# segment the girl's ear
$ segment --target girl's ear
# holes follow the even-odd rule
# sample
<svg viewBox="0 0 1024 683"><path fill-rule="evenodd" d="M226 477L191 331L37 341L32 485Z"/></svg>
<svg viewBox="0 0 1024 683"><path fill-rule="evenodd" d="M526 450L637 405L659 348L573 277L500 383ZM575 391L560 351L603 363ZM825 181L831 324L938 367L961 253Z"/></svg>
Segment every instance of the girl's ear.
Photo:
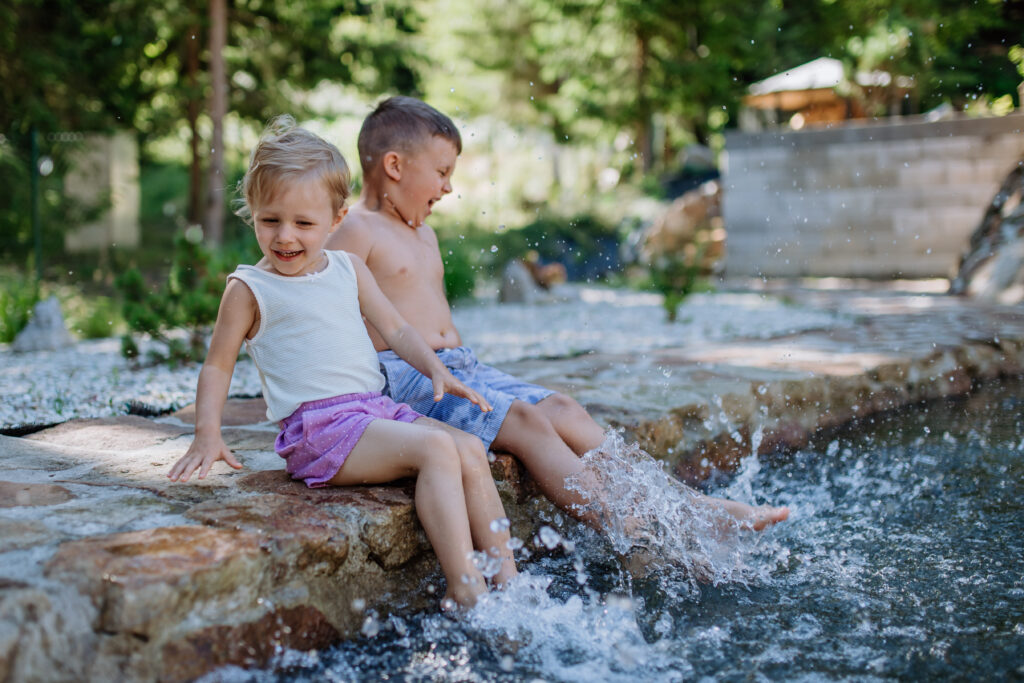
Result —
<svg viewBox="0 0 1024 683"><path fill-rule="evenodd" d="M338 211L329 229L328 233L333 233L340 225L342 221L347 214L348 210L348 206L342 206Z"/></svg>
<svg viewBox="0 0 1024 683"><path fill-rule="evenodd" d="M394 182L399 182L401 177L401 170L402 160L400 155L394 151L389 151L384 156L382 161L385 174Z"/></svg>

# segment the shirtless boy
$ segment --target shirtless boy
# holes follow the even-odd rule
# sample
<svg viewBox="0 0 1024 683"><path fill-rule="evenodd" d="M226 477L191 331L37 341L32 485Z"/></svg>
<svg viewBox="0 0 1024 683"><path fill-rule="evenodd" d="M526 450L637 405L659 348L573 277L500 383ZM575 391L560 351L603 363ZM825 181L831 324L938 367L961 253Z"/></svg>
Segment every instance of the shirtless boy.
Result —
<svg viewBox="0 0 1024 683"><path fill-rule="evenodd" d="M357 143L363 174L362 194L326 247L344 250L361 257L399 313L422 335L455 377L485 396L494 409L484 414L464 399L450 395L435 403L431 381L395 355L370 323L366 324L386 374L388 395L426 415L478 436L489 449L509 453L520 460L548 498L571 515L599 529L602 525L599 511L587 503L601 502L597 486L585 471L579 456L603 444L606 432L572 397L524 382L477 361L471 350L462 346L444 290L443 265L435 232L425 223L434 204L452 191L451 179L462 147L461 136L451 119L418 99L400 96L385 100L364 120ZM722 508L751 528L759 529L787 518L788 508L752 507L739 502L704 497L707 502ZM565 485L572 476L595 494L585 497Z"/></svg>

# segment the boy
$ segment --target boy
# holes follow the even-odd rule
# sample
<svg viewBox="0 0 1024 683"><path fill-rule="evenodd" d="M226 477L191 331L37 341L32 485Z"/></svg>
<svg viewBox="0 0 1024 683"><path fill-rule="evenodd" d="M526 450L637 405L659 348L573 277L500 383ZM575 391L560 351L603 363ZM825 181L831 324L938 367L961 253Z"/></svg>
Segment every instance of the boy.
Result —
<svg viewBox="0 0 1024 683"><path fill-rule="evenodd" d="M443 266L436 235L425 222L436 202L452 191L451 180L462 143L458 130L449 118L418 99L399 96L386 99L365 119L357 141L364 186L360 198L328 243L328 249L342 249L360 256L401 315L420 333L455 377L484 395L494 409L488 413L471 410L472 404L453 396L434 403L430 381L395 355L372 325L367 325L388 380L387 393L396 401L479 437L487 448L512 454L521 461L548 499L577 518L599 529L603 525L599 511L600 497L598 485L585 470L578 456L603 444L605 432L573 398L527 383L478 362L470 349L463 347L444 292ZM756 530L787 518L787 508L751 507L737 502L709 499ZM566 482L575 479L595 495L584 497Z"/></svg>

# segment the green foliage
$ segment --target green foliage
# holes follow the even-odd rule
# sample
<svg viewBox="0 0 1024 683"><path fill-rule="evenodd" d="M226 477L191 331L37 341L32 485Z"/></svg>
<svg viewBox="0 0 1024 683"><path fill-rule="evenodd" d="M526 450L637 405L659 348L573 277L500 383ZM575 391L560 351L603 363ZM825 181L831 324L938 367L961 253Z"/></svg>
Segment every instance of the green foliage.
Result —
<svg viewBox="0 0 1024 683"><path fill-rule="evenodd" d="M942 0L815 0L799 3L729 0L520 0L445 0L446 14L462 18L454 33L472 64L499 76L504 112L549 127L557 141L601 137L609 141L628 132L626 158L615 161L621 168L651 169L647 156L671 161L673 151L692 139L709 144L735 119L748 84L822 56L838 57L850 70L877 69L913 79L916 88L904 107L908 114L950 101L959 108L981 99L1008 96L1015 100L1018 77L1009 53L1023 43L1024 4L992 0L956 4ZM466 89L464 107L472 109L479 93ZM655 146L656 127L665 139Z"/></svg>
<svg viewBox="0 0 1024 683"><path fill-rule="evenodd" d="M116 300L106 296L76 296L69 299L62 300L62 307L65 313L68 329L75 333L80 339L96 339L109 337L119 332L125 325L121 310Z"/></svg>
<svg viewBox="0 0 1024 683"><path fill-rule="evenodd" d="M162 344L163 349L151 352L151 361L172 364L200 362L206 355L205 337L215 321L226 276L234 267L237 254L229 250L216 251L181 233L176 239L173 260L165 281L158 286L149 286L139 270L132 268L117 277L115 284L122 296L123 315L130 331L122 340L122 351L128 357L137 357L140 349L132 334L145 334Z"/></svg>
<svg viewBox="0 0 1024 683"><path fill-rule="evenodd" d="M39 287L33 278L27 276L23 273L10 269L2 269L0 273L0 342L11 343L19 331L28 323L34 306L40 299Z"/></svg>
<svg viewBox="0 0 1024 683"><path fill-rule="evenodd" d="M691 294L703 288L701 280L704 270L702 262L706 246L698 243L694 249L677 253L667 253L660 256L651 264L649 275L652 287L663 295L663 305L669 322L676 322L679 305Z"/></svg>
<svg viewBox="0 0 1024 683"><path fill-rule="evenodd" d="M479 266L479 252L475 253L471 245L463 238L441 238L438 243L444 266L444 283L446 295L449 301L453 301L472 297L476 287L477 273Z"/></svg>
<svg viewBox="0 0 1024 683"><path fill-rule="evenodd" d="M69 160L80 142L72 136L54 135L39 135L38 139L40 159L53 167L53 173L38 178L38 200L43 267L52 262L53 257L63 252L64 236L67 226L83 224L96 219L108 205L107 197L87 204L72 197L65 189L64 176ZM35 259L35 240L32 223L31 165L29 152L14 142L22 142L28 147L28 136L17 136L6 140L0 135L0 187L5 188L0 194L0 232L5 238L0 244L0 257L19 263Z"/></svg>
<svg viewBox="0 0 1024 683"><path fill-rule="evenodd" d="M144 48L156 33L158 14L146 10L149 4L136 0L10 0L0 5L0 131L8 135L25 135L33 125L45 133L66 130L107 130L118 124L130 124L138 108L155 90L140 78L149 61Z"/></svg>

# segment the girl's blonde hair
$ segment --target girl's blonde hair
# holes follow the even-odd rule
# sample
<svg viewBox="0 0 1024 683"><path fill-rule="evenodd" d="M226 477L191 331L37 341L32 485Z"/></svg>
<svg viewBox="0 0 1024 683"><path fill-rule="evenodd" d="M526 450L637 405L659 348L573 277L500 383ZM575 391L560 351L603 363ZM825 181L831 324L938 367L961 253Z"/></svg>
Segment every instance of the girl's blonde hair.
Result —
<svg viewBox="0 0 1024 683"><path fill-rule="evenodd" d="M317 135L298 126L291 115L282 115L273 119L268 125L251 154L248 170L240 183L239 192L244 203L236 213L251 224L252 208L272 200L284 183L307 179L316 179L323 182L331 197L332 208L335 213L343 207L350 193L350 171L344 158L336 147Z"/></svg>

